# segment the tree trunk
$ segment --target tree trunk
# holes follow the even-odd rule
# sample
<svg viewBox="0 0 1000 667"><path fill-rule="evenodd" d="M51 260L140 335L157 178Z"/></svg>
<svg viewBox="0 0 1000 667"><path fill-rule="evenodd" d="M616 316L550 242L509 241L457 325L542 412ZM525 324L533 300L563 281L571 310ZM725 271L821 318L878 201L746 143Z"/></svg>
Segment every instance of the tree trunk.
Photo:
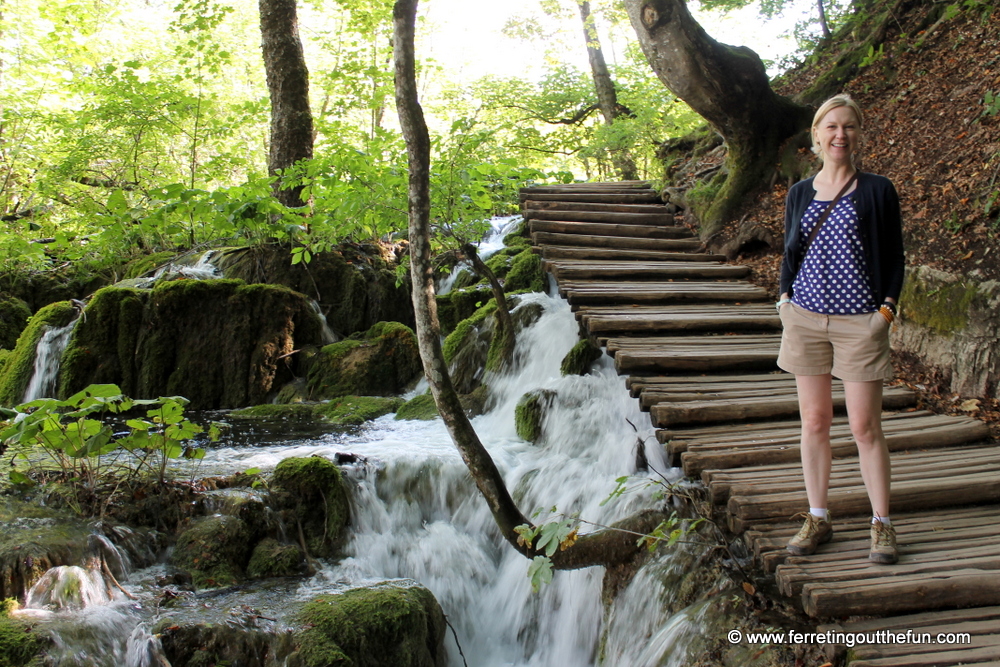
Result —
<svg viewBox="0 0 1000 667"><path fill-rule="evenodd" d="M400 125L408 150L409 180L408 192L411 275L417 339L426 377L439 412L447 428L504 538L518 551L529 558L539 554L532 545L519 544L515 527L531 524L515 505L495 464L478 437L463 409L451 382L440 344L440 327L436 311L431 260L429 179L430 142L427 128L418 99L415 72L414 39L417 0L396 0L393 10L395 38L394 42L395 96ZM659 512L645 511L616 524L619 530L604 530L581 537L576 543L552 557L553 566L561 570L623 562L632 558L643 549L636 542L636 536L651 532L665 517Z"/></svg>
<svg viewBox="0 0 1000 667"><path fill-rule="evenodd" d="M313 157L313 120L309 103L309 76L297 27L296 0L259 0L259 6L263 56L271 106L270 145L268 160L269 173L275 175L302 160ZM301 197L302 186L283 188L280 179L275 182L274 190L276 198L288 207L304 207Z"/></svg>
<svg viewBox="0 0 1000 667"><path fill-rule="evenodd" d="M489 370L498 371L509 367L512 361L515 344L515 334L513 320L509 309L507 305L505 292L499 280L494 273L479 256L476 247L470 243L466 243L461 248L461 252L470 262L475 273L488 281L497 304L497 329L494 335L500 337L500 351L495 367L487 366Z"/></svg>
<svg viewBox="0 0 1000 667"><path fill-rule="evenodd" d="M606 124L612 125L623 112L622 106L618 103L616 89L605 61L597 29L590 11L589 0L577 0L584 31L584 36L599 106ZM627 147L611 147L612 160L623 180L638 180L637 169Z"/></svg>
<svg viewBox="0 0 1000 667"><path fill-rule="evenodd" d="M728 177L701 221L703 238L713 234L735 210L744 196L771 176L778 162L778 149L786 139L809 127L813 111L773 92L761 59L749 48L724 45L711 38L690 14L684 0L625 0L625 5L646 58L666 87L708 121L724 138L728 145Z"/></svg>
<svg viewBox="0 0 1000 667"><path fill-rule="evenodd" d="M827 22L824 4L823 0L817 0L817 3L819 15L819 21L824 40L828 40L832 37Z"/></svg>

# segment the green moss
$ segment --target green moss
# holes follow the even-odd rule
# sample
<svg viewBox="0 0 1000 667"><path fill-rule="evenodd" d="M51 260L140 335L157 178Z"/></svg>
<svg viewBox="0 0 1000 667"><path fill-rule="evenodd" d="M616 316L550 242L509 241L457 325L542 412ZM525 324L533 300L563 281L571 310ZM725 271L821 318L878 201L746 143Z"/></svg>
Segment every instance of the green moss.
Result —
<svg viewBox="0 0 1000 667"><path fill-rule="evenodd" d="M234 584L241 580L250 555L250 532L244 521L234 516L221 515L204 517L195 521L193 525L179 536L171 558L174 565L191 573L195 585L200 588L222 587Z"/></svg>
<svg viewBox="0 0 1000 667"><path fill-rule="evenodd" d="M556 393L550 390L534 390L523 395L515 409L515 425L518 436L529 442L535 442L542 436L545 412L555 399Z"/></svg>
<svg viewBox="0 0 1000 667"><path fill-rule="evenodd" d="M601 357L603 353L601 349L588 340L580 340L567 354L562 361L560 368L562 375L583 375L587 373L594 362Z"/></svg>
<svg viewBox="0 0 1000 667"><path fill-rule="evenodd" d="M332 665L353 665L357 667L380 667L386 665L401 667L434 667L445 662L443 642L445 629L444 615L432 594L422 587L406 588L384 585L376 588L354 589L338 595L325 595L309 601L294 621L301 629L295 633L298 649L290 665L304 667L328 667Z"/></svg>
<svg viewBox="0 0 1000 667"><path fill-rule="evenodd" d="M29 664L33 660L47 647L50 642L32 631L29 625L8 615L18 607L15 599L2 599L0 603L0 667L22 667Z"/></svg>
<svg viewBox="0 0 1000 667"><path fill-rule="evenodd" d="M416 337L409 327L395 322L383 322L375 325L366 332L361 340L346 340L323 347L319 356L311 362L307 375L307 387L312 398L335 398L348 395L362 396L392 396L400 393L419 376L422 369Z"/></svg>
<svg viewBox="0 0 1000 667"><path fill-rule="evenodd" d="M31 318L19 337L16 345L3 369L3 373L0 377L0 405L13 406L20 403L33 374L37 344L47 329L63 327L70 323L77 314L76 309L69 301L52 303L41 309Z"/></svg>
<svg viewBox="0 0 1000 667"><path fill-rule="evenodd" d="M439 321L441 325L442 334L447 335L455 329L459 322L471 316L480 308L493 298L493 291L486 285L463 289L455 289L447 294L436 297Z"/></svg>
<svg viewBox="0 0 1000 667"><path fill-rule="evenodd" d="M19 298L4 294L0 298L0 348L7 349L14 349L19 336L24 329L31 316L31 311L26 302Z"/></svg>
<svg viewBox="0 0 1000 667"><path fill-rule="evenodd" d="M335 424L344 425L359 425L389 413L396 412L404 403L403 399L395 397L346 396L337 399L333 399L328 403L316 405L316 412Z"/></svg>
<svg viewBox="0 0 1000 667"><path fill-rule="evenodd" d="M280 511L288 527L301 525L310 557L331 557L349 518L349 506L347 493L339 468L332 462L319 456L305 458L286 458L276 466L270 485L271 506Z"/></svg>
<svg viewBox="0 0 1000 667"><path fill-rule="evenodd" d="M430 394L422 394L408 401L397 410L395 419L400 420L432 420L438 417L439 415L433 396Z"/></svg>
<svg viewBox="0 0 1000 667"><path fill-rule="evenodd" d="M530 233L530 227L527 220L522 220L516 229L506 235L503 240L503 245L509 247L520 246L526 246L531 244Z"/></svg>
<svg viewBox="0 0 1000 667"><path fill-rule="evenodd" d="M140 277L146 274L151 273L160 267L168 263L176 257L176 253L169 251L162 251L137 258L130 261L125 265L124 276L125 279L132 279Z"/></svg>
<svg viewBox="0 0 1000 667"><path fill-rule="evenodd" d="M446 337L442 350L446 362L450 364L459 350L467 341L469 336L473 334L475 329L488 317L495 313L497 305L495 300L490 299L486 304L478 309L470 316L458 323L453 332Z"/></svg>
<svg viewBox="0 0 1000 667"><path fill-rule="evenodd" d="M262 578L300 575L303 571L305 562L301 550L298 546L287 544L281 544L273 538L265 538L255 547L247 567L247 575L252 578Z"/></svg>
<svg viewBox="0 0 1000 667"><path fill-rule="evenodd" d="M541 257L529 248L519 253L513 260L510 270L506 277L504 287L506 291L525 290L533 292L544 292L546 288L546 278L541 266Z"/></svg>
<svg viewBox="0 0 1000 667"><path fill-rule="evenodd" d="M319 404L294 403L296 404L264 404L231 411L228 416L232 418L243 419L265 418L270 419L303 420L315 419L318 417L316 409Z"/></svg>
<svg viewBox="0 0 1000 667"><path fill-rule="evenodd" d="M699 182L695 186L688 190L685 196L686 200L690 205L696 215L701 219L706 217L709 209L712 205L722 189L727 177L722 171L718 172L710 179Z"/></svg>
<svg viewBox="0 0 1000 667"><path fill-rule="evenodd" d="M942 334L949 335L966 327L968 323L970 310L976 307L986 307L985 298L980 296L975 282L960 280L949 281L942 278L935 278L929 272L916 270L907 274L900 300L901 314L905 321L915 323L932 329Z"/></svg>

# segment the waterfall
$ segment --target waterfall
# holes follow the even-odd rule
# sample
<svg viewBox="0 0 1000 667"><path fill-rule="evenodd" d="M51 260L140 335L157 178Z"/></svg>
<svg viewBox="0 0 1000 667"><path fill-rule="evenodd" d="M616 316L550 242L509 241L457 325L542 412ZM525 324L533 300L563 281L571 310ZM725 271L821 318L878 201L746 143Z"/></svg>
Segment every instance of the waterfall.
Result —
<svg viewBox="0 0 1000 667"><path fill-rule="evenodd" d="M448 616L470 667L575 665L657 665L662 655L677 663L705 613L696 607L672 618L660 610L666 591L662 569L685 570L687 562L655 558L621 595L609 614L601 603L603 568L556 572L551 583L533 593L527 574L529 561L512 549L500 535L442 421L397 421L389 414L356 431L329 433L313 440L213 448L199 464L198 475L223 474L254 467L271 470L283 458L350 452L359 455L358 462L341 467L351 488L351 524L341 559L325 562L317 574L296 585L282 599L291 602L388 579L414 579L431 590ZM671 474L648 418L631 397L607 356L586 376L560 376L559 362L577 341L578 325L568 303L557 297L537 293L523 296L518 307L542 307L542 316L518 335L514 370L502 375L486 375L494 407L472 423L500 470L518 506L529 517L538 508L556 507L559 514L577 513L588 521L606 525L650 505L651 490L633 492L602 506L621 476L635 475L636 446L643 446L650 467ZM159 649L149 630L158 592L148 571L137 571L124 585L143 599L127 604L117 597L86 608L86 619L78 618L72 632L53 628L66 655L75 651L73 641L101 645L87 650L98 662L59 662L63 665L91 664L141 667L154 663ZM514 406L524 393L538 388L556 392L537 443L524 442L515 433ZM463 665L451 633L447 637L450 666ZM191 463L178 462L177 475L193 475ZM258 604L267 606L268 593L261 591ZM595 529L582 524L581 533Z"/></svg>
<svg viewBox="0 0 1000 667"><path fill-rule="evenodd" d="M324 345L336 342L341 338L330 328L326 317L321 308L320 304L314 299L309 299L310 306L320 320L321 328L321 340Z"/></svg>
<svg viewBox="0 0 1000 667"><path fill-rule="evenodd" d="M523 220L520 215L497 217L490 219L491 230L478 245L478 251L480 258L484 260L504 247L503 240L506 235L512 231ZM468 263L463 261L456 265L448 276L439 281L434 292L438 295L443 295L450 292L460 273L468 270Z"/></svg>
<svg viewBox="0 0 1000 667"><path fill-rule="evenodd" d="M62 327L56 328L47 327L37 345L33 375L25 391L23 402L27 402L41 398L54 396L56 390L62 354L66 347L73 330L79 318Z"/></svg>

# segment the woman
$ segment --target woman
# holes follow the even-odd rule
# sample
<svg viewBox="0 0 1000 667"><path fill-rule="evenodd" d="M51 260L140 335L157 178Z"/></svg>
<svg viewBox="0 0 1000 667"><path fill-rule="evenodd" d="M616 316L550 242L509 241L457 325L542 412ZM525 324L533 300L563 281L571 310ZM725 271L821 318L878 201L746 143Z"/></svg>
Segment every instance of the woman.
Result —
<svg viewBox="0 0 1000 667"><path fill-rule="evenodd" d="M777 307L784 327L777 365L795 375L802 426L801 457L810 510L800 531L788 542L788 552L806 556L833 537L827 502L831 464L830 429L833 417L832 376L843 380L850 428L859 450L862 476L872 508L870 560L877 563L897 562L896 536L889 517L890 461L881 425L882 382L891 377L888 337L903 279L904 262L899 202L895 188L887 178L857 171L853 159L861 139L862 115L858 105L846 94L828 99L815 113L812 128L813 150L822 158L822 170L813 178L794 184L787 196L785 217L785 248Z"/></svg>

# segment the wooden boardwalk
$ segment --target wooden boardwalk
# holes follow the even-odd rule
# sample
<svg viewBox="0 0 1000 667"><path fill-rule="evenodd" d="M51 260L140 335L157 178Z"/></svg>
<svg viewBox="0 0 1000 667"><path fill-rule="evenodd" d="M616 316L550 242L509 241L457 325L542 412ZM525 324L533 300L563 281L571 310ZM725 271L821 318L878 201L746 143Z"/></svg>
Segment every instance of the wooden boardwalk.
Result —
<svg viewBox="0 0 1000 667"><path fill-rule="evenodd" d="M867 561L869 507L845 413L843 387L834 386L833 467L829 502L835 525L834 539L811 557L793 557L784 548L802 521L793 516L807 507L799 459L799 423L794 378L775 368L781 324L764 290L747 281L748 268L726 264L676 222L646 182L623 182L528 188L521 191L522 212L530 227L533 244L590 338L604 347L651 420L672 462L702 481L718 515L733 533L741 535L763 572L772 573L778 594L787 596L817 622L817 632L931 634L931 641L903 643L878 634L853 647L833 642L826 644L830 660L856 667L938 666L971 664L1000 667L1000 451L982 422L966 417L939 415L916 408L916 396L906 388L887 387L884 396L884 427L893 462L892 518L897 530L901 557L895 566L875 565ZM969 642L947 644L936 640L939 633L968 633Z"/></svg>

